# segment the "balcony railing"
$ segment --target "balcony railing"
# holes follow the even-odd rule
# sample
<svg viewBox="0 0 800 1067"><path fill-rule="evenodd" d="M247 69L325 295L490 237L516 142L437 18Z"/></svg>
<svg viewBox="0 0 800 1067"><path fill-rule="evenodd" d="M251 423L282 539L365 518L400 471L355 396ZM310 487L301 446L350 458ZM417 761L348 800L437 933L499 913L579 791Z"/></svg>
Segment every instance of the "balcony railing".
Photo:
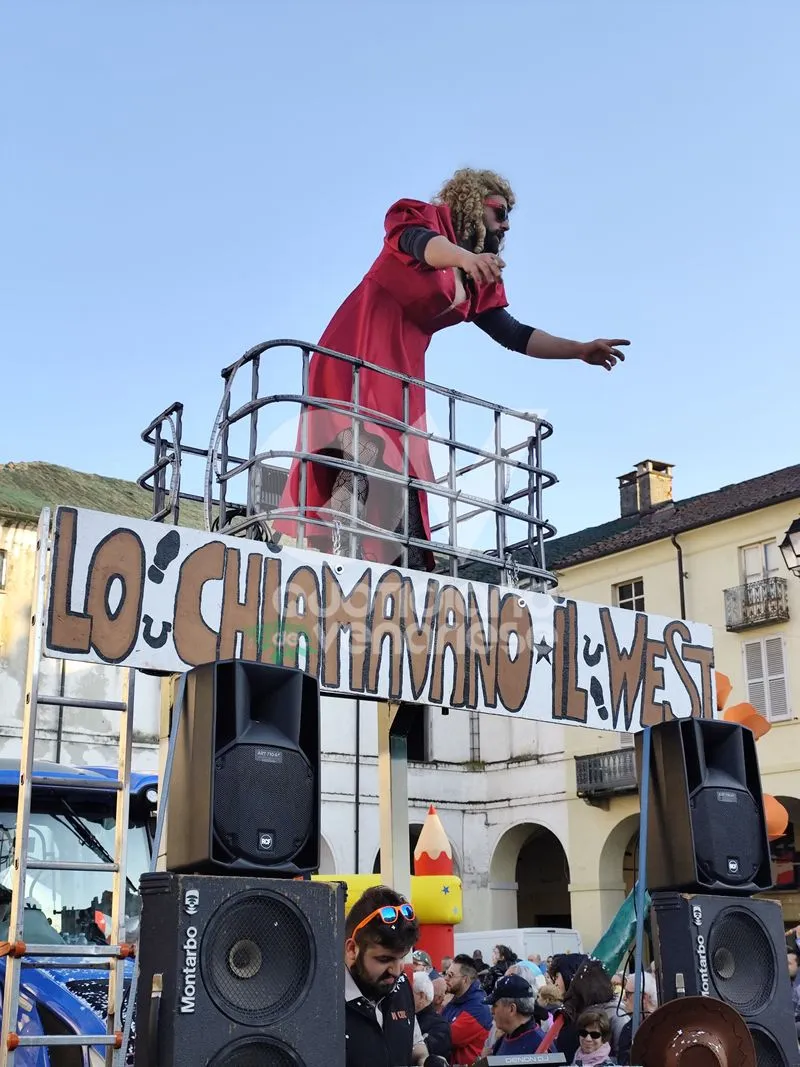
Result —
<svg viewBox="0 0 800 1067"><path fill-rule="evenodd" d="M728 631L735 632L770 623L786 621L790 618L788 599L788 581L782 577L768 577L724 590L725 604L726 627Z"/></svg>
<svg viewBox="0 0 800 1067"><path fill-rule="evenodd" d="M589 799L607 797L636 792L638 787L635 762L635 750L630 748L613 751L575 757L576 765L577 795Z"/></svg>

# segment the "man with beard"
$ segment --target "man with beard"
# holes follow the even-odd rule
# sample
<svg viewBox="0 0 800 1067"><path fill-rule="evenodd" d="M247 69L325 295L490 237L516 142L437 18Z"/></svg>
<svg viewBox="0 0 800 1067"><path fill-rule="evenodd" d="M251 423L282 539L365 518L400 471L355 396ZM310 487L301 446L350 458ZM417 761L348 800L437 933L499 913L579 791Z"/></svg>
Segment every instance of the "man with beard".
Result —
<svg viewBox="0 0 800 1067"><path fill-rule="evenodd" d="M415 1013L413 990L403 971L404 960L418 939L419 927L412 907L403 897L386 886L369 888L352 907L346 919L345 932L346 1067L409 1067L423 1063L428 1053Z"/></svg>
<svg viewBox="0 0 800 1067"><path fill-rule="evenodd" d="M507 180L492 171L466 168L455 172L431 203L406 198L394 204L386 216L383 249L362 281L339 308L320 340L319 345L419 380L425 380L425 357L433 333L469 320L507 349L539 359L572 359L609 370L624 357L618 346L630 344L624 339L567 340L520 323L505 310L508 303L502 279L503 262L500 253L516 198ZM344 361L317 351L311 357L307 396L326 399L328 410L310 406L298 432L297 451L343 460L363 470L343 470L314 460L306 464L306 500L300 500L301 460L293 462L280 507L294 513L302 507L308 544L324 551L331 550L330 528L338 521L344 528L365 523L388 533L386 538L363 536L358 553L364 558L390 564L400 562L398 539L406 534L403 484L375 477L381 469L404 475L404 453L408 454L408 478L434 482L426 432L426 395L423 386L409 386L380 372L362 369L358 375L358 397L353 398L354 368ZM430 541L430 524L426 494L408 490L408 536L422 542ZM433 555L424 545L409 549L408 566L413 569L434 569ZM297 521L287 515L274 522L276 531L296 538ZM354 398L362 415L356 444L352 414ZM405 433L405 424L417 432Z"/></svg>

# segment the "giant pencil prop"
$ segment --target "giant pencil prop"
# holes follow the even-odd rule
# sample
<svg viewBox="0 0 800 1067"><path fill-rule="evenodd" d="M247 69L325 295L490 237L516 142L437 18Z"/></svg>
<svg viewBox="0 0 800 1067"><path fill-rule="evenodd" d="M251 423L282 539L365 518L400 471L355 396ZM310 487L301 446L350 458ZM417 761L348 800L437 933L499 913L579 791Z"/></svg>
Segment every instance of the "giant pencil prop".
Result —
<svg viewBox="0 0 800 1067"><path fill-rule="evenodd" d="M450 893L450 887L445 880L453 877L452 852L448 838L434 805L431 805L414 851L414 873L417 878L428 878L432 880L441 879L440 889L444 906L442 910L445 922L436 923L426 922L421 924L418 947L428 952L436 968L440 969L443 957L454 955L453 916L458 914L458 907L448 908L445 903Z"/></svg>
<svg viewBox="0 0 800 1067"><path fill-rule="evenodd" d="M434 807L431 806L414 853L414 874L411 879L411 901L420 924L420 939L417 946L429 952L437 969L441 966L442 955L453 955L454 938L452 929L463 919L461 879L453 874L452 851L446 834ZM382 884L380 874L312 875L313 880L342 883L346 888L345 908L346 912L367 888Z"/></svg>

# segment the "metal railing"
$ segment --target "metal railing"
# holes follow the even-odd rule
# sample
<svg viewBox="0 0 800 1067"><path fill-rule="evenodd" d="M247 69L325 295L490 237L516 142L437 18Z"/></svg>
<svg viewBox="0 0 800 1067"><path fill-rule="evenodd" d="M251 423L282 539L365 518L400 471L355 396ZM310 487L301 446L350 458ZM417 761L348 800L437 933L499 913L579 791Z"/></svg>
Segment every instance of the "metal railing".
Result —
<svg viewBox="0 0 800 1067"><path fill-rule="evenodd" d="M619 750L575 757L576 769L576 792L579 797L595 798L635 792L638 787L634 749L626 748Z"/></svg>
<svg viewBox="0 0 800 1067"><path fill-rule="evenodd" d="M311 529L318 544L322 529L333 545L342 540L355 557L365 537L391 546L406 567L411 549L433 552L437 569L457 576L459 567L478 562L492 568L499 582L516 585L525 577L534 588L547 589L556 585L556 577L545 569L545 541L557 531L543 516L543 492L558 480L542 466L542 444L554 432L551 424L537 415L518 411L337 352L295 340L272 340L254 347L222 372L223 394L207 448L188 446L182 441L183 404L174 403L149 424L141 438L155 449L153 463L137 482L153 493L153 518L179 522L181 500L202 506L204 528L226 534L274 540L273 523L280 518L296 524L298 545L305 546ZM402 501L401 522L392 529L369 522L357 514L356 492L348 514L330 507L309 506L309 464L368 477L368 483L392 486ZM321 411L338 420L345 418L352 428L354 456L359 456L358 440L365 424L402 441L402 470L354 461L309 449L309 420ZM310 369L315 352L347 366L353 382L349 401L309 395ZM287 404L300 421L296 448L259 448L259 415ZM438 433L410 424L409 415L411 389L421 389L447 406L447 433ZM402 393L402 421L360 403L362 373L366 371L385 377L387 393ZM260 378L279 349L283 363L299 356L301 392L262 394ZM448 518L431 524L431 542L413 535L408 500L414 491L443 503ZM414 439L447 450L447 473L421 480L410 468L409 452ZM492 542L479 548L458 543L463 523L490 515L494 528ZM492 419L491 441L483 447L459 437L459 428L482 412ZM182 485L184 457L200 458L205 464L202 492L191 493ZM299 465L299 498L279 507L288 463ZM509 523L523 524L527 535L522 542L529 551L521 561L510 552ZM525 440L507 446L503 438L507 421L524 423ZM491 494L468 489L468 480L476 471L488 476L494 488ZM246 432L247 447L235 456L231 438L236 430ZM244 375L247 400L234 407L232 394ZM510 486L514 478L523 483L518 489ZM457 460L462 452L468 462Z"/></svg>
<svg viewBox="0 0 800 1067"><path fill-rule="evenodd" d="M786 578L773 576L750 582L724 590L726 629L731 632L735 632L770 623L788 621L790 617L788 595L788 582Z"/></svg>

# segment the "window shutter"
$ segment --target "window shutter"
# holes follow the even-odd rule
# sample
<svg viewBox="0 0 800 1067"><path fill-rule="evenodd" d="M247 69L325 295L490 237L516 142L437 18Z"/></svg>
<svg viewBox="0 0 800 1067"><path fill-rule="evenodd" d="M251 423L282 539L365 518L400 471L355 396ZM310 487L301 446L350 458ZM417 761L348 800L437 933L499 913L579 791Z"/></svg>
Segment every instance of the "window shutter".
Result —
<svg viewBox="0 0 800 1067"><path fill-rule="evenodd" d="M787 680L785 674L783 636L775 636L765 639L766 682L767 686L769 709L769 717L771 721L784 721L792 717L789 705Z"/></svg>
<svg viewBox="0 0 800 1067"><path fill-rule="evenodd" d="M748 698L748 702L752 704L760 714L768 717L768 710L761 640L744 642L743 647Z"/></svg>
<svg viewBox="0 0 800 1067"><path fill-rule="evenodd" d="M792 717L789 702L788 686L786 676L783 637L779 635L761 640L744 642L743 650L748 697L748 701L769 720L775 722L786 721Z"/></svg>

